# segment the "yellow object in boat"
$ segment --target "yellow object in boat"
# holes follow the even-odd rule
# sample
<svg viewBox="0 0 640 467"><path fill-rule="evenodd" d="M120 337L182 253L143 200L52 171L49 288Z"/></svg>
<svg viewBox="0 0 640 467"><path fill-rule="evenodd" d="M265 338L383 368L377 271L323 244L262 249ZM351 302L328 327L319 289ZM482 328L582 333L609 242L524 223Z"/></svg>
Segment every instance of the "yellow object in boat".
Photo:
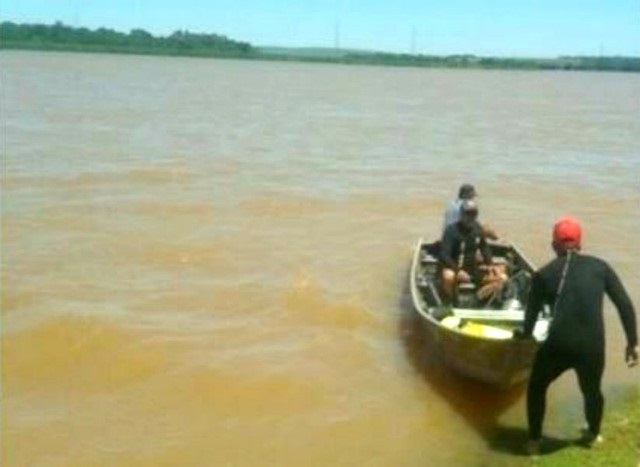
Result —
<svg viewBox="0 0 640 467"><path fill-rule="evenodd" d="M472 322L468 322L462 326L460 330L465 334L472 335L478 337L482 337L494 339L508 339L512 338L512 332L504 329L484 324L476 323Z"/></svg>
<svg viewBox="0 0 640 467"><path fill-rule="evenodd" d="M453 316L448 316L443 319L442 318L441 324L446 327L452 329L457 328L459 327L461 323L461 319L457 317Z"/></svg>

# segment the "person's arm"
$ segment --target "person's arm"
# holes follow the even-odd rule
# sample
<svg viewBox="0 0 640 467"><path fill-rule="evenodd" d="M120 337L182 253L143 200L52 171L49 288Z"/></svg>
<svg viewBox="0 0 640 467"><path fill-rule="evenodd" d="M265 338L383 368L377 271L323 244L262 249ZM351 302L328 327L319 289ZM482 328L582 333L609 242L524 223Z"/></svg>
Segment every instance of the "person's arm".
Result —
<svg viewBox="0 0 640 467"><path fill-rule="evenodd" d="M523 337L531 337L539 314L544 304L544 292L542 279L539 273L537 271L533 276L531 289L525 313L525 317L523 329Z"/></svg>
<svg viewBox="0 0 640 467"><path fill-rule="evenodd" d="M493 240L499 240L499 237L494 229L486 224L482 223L484 224L481 225L484 236L488 239Z"/></svg>
<svg viewBox="0 0 640 467"><path fill-rule="evenodd" d="M638 363L638 343L635 311L632 302L620 280L615 272L608 264L605 279L605 289L607 294L614 304L620 317L627 341L627 347L625 355L625 359L631 367Z"/></svg>
<svg viewBox="0 0 640 467"><path fill-rule="evenodd" d="M456 234L454 226L449 226L451 227L447 228L443 236L442 241L440 256L440 260L444 267L457 271L458 267L457 263L453 257L453 252L455 241Z"/></svg>
<svg viewBox="0 0 640 467"><path fill-rule="evenodd" d="M480 237L480 241L479 248L483 257L485 264L490 265L492 264L492 255L482 227L479 223L478 225L479 229L478 228L478 233Z"/></svg>
<svg viewBox="0 0 640 467"><path fill-rule="evenodd" d="M444 233L448 227L458 221L459 215L460 203L456 200L450 203L447 208L445 212L443 223L443 227L442 231L444 235Z"/></svg>

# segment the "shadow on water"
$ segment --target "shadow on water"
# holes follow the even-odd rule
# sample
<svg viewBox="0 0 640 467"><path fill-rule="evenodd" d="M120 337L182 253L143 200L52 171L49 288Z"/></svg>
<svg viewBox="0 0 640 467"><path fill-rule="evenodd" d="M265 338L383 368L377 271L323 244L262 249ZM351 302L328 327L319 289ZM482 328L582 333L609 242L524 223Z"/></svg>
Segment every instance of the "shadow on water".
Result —
<svg viewBox="0 0 640 467"><path fill-rule="evenodd" d="M514 455L525 455L523 447L527 439L527 426L511 427L502 425L499 421L500 416L526 394L526 383L506 390L493 387L462 376L455 373L443 364L435 344L424 327L423 319L414 311L407 277L405 289L400 300L401 315L399 329L408 359L427 384L449 404L485 441L492 451ZM572 440L545 437L545 441L541 447L541 454L548 454L567 447L576 441Z"/></svg>

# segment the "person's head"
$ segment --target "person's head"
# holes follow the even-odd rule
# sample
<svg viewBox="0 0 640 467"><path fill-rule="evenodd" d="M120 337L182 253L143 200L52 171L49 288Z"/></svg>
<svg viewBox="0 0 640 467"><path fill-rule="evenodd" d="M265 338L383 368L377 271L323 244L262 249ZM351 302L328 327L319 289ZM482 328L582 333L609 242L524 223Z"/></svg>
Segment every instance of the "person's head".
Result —
<svg viewBox="0 0 640 467"><path fill-rule="evenodd" d="M473 185L466 183L462 185L461 185L459 189L458 196L459 199L465 200L469 200L474 199L477 195L475 188Z"/></svg>
<svg viewBox="0 0 640 467"><path fill-rule="evenodd" d="M564 255L568 251L578 251L581 249L582 235L582 230L579 220L569 216L558 219L554 225L552 233L552 246L555 252L559 255Z"/></svg>
<svg viewBox="0 0 640 467"><path fill-rule="evenodd" d="M478 215L478 207L477 203L473 200L469 199L462 200L460 207L460 221L463 225L467 226L472 224L477 219Z"/></svg>

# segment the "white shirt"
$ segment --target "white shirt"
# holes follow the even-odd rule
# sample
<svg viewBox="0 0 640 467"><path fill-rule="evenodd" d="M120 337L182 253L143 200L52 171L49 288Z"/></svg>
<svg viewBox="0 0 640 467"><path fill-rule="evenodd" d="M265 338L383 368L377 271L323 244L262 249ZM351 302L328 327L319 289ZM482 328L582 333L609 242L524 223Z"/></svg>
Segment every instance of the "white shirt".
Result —
<svg viewBox="0 0 640 467"><path fill-rule="evenodd" d="M460 207L463 201L463 200L458 198L450 202L445 212L444 216L443 231L442 229L443 234L447 227L455 223L459 220L460 216Z"/></svg>

